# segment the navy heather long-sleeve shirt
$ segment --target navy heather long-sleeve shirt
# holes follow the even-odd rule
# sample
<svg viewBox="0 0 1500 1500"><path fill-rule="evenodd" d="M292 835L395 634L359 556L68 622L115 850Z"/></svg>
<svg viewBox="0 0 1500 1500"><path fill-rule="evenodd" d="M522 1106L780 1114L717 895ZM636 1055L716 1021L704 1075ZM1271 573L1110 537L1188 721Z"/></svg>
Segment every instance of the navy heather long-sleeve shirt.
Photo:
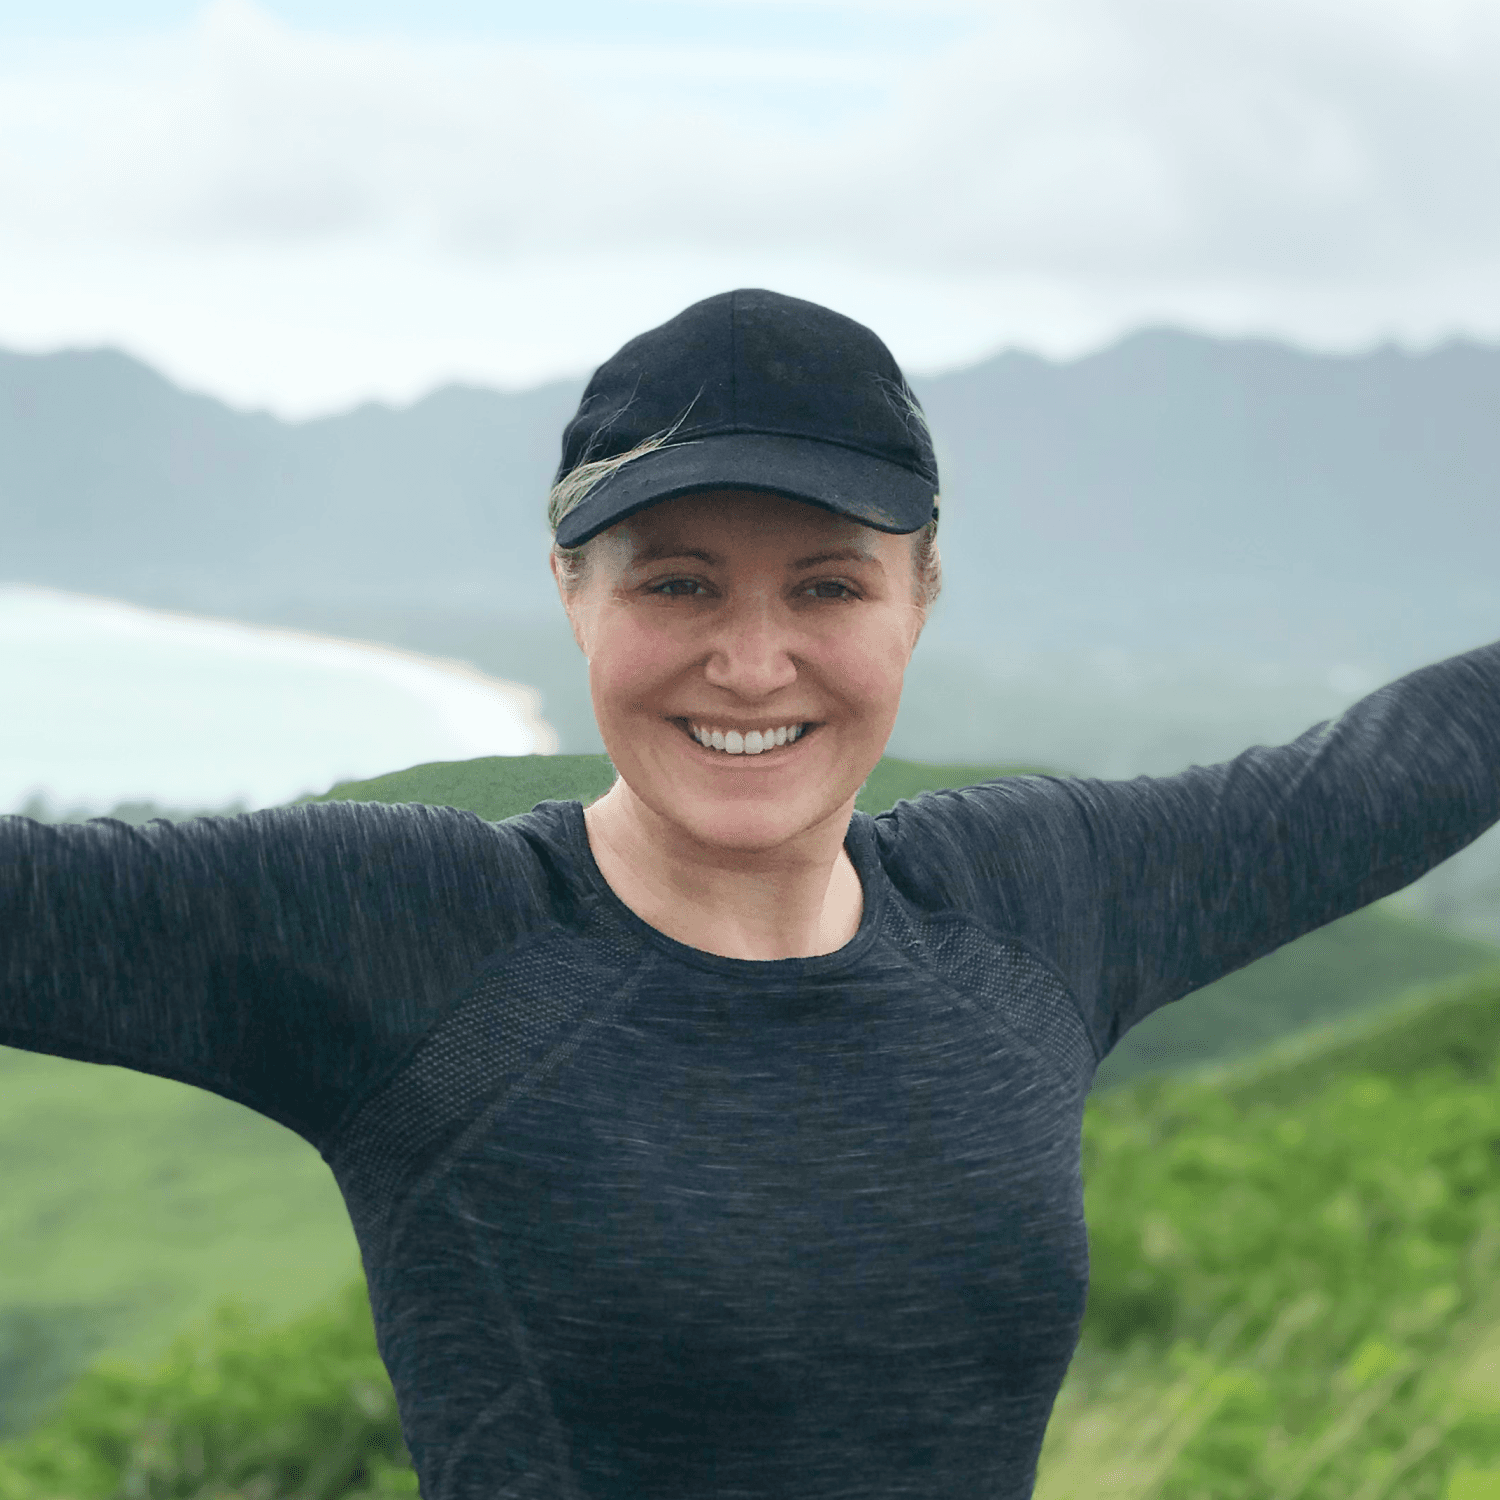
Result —
<svg viewBox="0 0 1500 1500"><path fill-rule="evenodd" d="M379 1341L427 1500L712 1500L713 1496L813 1500L1018 1500L1031 1494L1044 1428L1076 1343L1089 1274L1080 1167L1080 1119L1097 1062L1141 1018L1263 953L1410 882L1500 819L1500 644L1412 673L1292 743L1166 778L1118 782L1022 777L916 798L877 818L854 815L846 844L865 891L859 933L835 954L769 963L716 957L669 940L621 906L593 864L578 803L551 803L497 825L449 808L329 804L134 829L107 820L70 828L0 819L0 1043L155 1072L221 1093L287 1124L324 1153L346 1198L362 1251Z"/></svg>

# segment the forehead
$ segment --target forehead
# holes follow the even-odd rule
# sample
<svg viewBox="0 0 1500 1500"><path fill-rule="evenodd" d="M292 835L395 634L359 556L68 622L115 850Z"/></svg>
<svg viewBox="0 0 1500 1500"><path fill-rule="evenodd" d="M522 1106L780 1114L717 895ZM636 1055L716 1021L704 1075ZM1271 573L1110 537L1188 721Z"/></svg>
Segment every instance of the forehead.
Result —
<svg viewBox="0 0 1500 1500"><path fill-rule="evenodd" d="M651 507L614 528L624 557L641 562L683 548L701 552L728 553L748 551L797 553L813 546L820 550L835 548L866 554L873 560L880 555L884 535L847 518L803 502L763 493L722 491L681 497Z"/></svg>

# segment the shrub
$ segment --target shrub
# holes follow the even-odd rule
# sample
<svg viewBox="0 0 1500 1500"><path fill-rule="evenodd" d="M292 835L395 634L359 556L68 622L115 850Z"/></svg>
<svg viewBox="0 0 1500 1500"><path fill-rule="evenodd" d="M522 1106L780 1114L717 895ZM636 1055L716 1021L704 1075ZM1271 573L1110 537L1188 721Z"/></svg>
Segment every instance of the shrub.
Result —
<svg viewBox="0 0 1500 1500"><path fill-rule="evenodd" d="M104 1362L80 1379L44 1426L0 1450L0 1500L353 1500L394 1500L418 1493L400 1435L393 1393L376 1349L364 1283L356 1280L328 1306L281 1329L259 1329L247 1309L229 1303L203 1328L178 1340L155 1367L140 1371L118 1362Z"/></svg>

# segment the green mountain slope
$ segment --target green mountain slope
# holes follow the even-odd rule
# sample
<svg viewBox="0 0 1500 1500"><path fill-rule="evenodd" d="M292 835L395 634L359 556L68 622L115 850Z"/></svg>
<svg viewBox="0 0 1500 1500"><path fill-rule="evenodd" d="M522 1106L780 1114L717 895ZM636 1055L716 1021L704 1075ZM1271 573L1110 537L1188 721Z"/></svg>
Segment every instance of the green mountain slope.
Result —
<svg viewBox="0 0 1500 1500"><path fill-rule="evenodd" d="M242 1298L272 1324L316 1306L358 1270L357 1251L331 1176L310 1147L281 1127L217 1097L160 1078L0 1050L0 1344L0 1429L25 1427L43 1403L100 1350L140 1358L158 1353L173 1334L231 1294ZM1245 1054L1293 1031L1382 1003L1408 984L1472 971L1495 960L1494 950L1373 910L1337 923L1163 1011L1132 1033L1101 1068L1100 1089L1150 1071L1178 1071ZM495 820L549 798L591 800L608 788L613 771L601 755L486 759L421 766L332 789L325 798L426 802L466 807ZM873 773L859 801L870 812L929 788L967 784L1004 771L990 766L927 766L888 758Z"/></svg>
<svg viewBox="0 0 1500 1500"><path fill-rule="evenodd" d="M1096 1076L1095 1092L1150 1074L1182 1072L1247 1056L1293 1033L1381 1007L1416 985L1468 974L1500 963L1500 947L1452 933L1377 905L1350 915L1313 932L1161 1010L1133 1029L1102 1063Z"/></svg>
<svg viewBox="0 0 1500 1500"><path fill-rule="evenodd" d="M358 1252L332 1177L318 1155L292 1132L240 1106L192 1087L132 1072L0 1048L0 1432L24 1426L47 1399L98 1351L142 1357L156 1352L173 1333L228 1295L242 1295L277 1320L302 1312L331 1293L358 1269Z"/></svg>

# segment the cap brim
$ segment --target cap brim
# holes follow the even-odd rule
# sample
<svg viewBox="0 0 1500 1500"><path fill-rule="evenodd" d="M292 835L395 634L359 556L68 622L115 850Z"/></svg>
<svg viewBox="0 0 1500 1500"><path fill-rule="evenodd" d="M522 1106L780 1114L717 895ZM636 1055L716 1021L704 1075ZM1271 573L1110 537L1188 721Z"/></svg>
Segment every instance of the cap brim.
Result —
<svg viewBox="0 0 1500 1500"><path fill-rule="evenodd" d="M840 445L807 438L731 433L673 443L630 461L601 481L557 526L556 543L569 548L581 544L615 523L653 504L690 494L718 490L745 490L775 494L813 504L888 533L916 532L931 519L936 501L934 481L897 464Z"/></svg>

